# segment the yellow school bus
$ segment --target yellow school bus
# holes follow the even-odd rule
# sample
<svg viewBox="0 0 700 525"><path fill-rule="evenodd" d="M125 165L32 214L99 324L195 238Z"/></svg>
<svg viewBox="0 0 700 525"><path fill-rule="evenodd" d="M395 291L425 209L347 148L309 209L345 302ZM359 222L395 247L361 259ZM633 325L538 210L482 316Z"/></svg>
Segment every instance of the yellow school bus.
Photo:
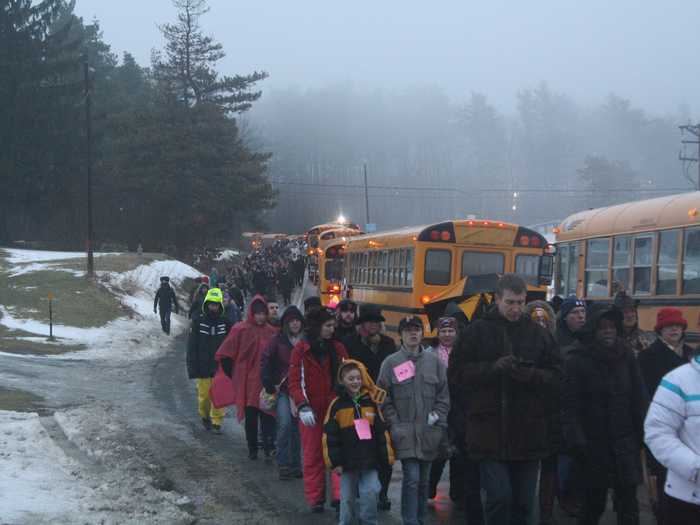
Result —
<svg viewBox="0 0 700 525"><path fill-rule="evenodd" d="M487 220L454 220L437 224L414 227L346 239L344 271L349 295L359 304L372 304L381 308L386 319L386 330L396 338L400 319L409 315L418 315L423 319L425 335L432 333L424 306L465 278L481 275L515 273L524 276L531 285L529 289L538 293L541 298L545 298L547 286L551 280L552 260L546 240L542 235L516 224Z"/></svg>
<svg viewBox="0 0 700 525"><path fill-rule="evenodd" d="M321 244L318 257L318 291L323 305L334 308L339 302L343 293L345 241L341 239L337 239Z"/></svg>
<svg viewBox="0 0 700 525"><path fill-rule="evenodd" d="M668 305L682 309L689 324L687 340L696 343L700 340L700 221L700 191L628 203L581 212L568 217L555 232L557 237L557 254L555 266L555 293L563 297L574 294L592 301L611 301L618 290L624 290L639 302L640 328L653 331L657 310Z"/></svg>

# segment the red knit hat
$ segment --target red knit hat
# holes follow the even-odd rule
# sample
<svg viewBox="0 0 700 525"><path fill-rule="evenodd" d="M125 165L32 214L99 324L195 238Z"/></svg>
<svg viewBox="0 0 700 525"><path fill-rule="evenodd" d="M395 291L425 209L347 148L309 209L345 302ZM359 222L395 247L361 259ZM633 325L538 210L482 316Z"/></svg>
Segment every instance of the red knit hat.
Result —
<svg viewBox="0 0 700 525"><path fill-rule="evenodd" d="M676 325L682 326L684 330L687 329L688 324L680 309L668 307L670 308L664 308L658 311L657 316L657 320L655 328L657 332L666 327Z"/></svg>
<svg viewBox="0 0 700 525"><path fill-rule="evenodd" d="M210 282L209 277L205 275L200 277L200 282L203 284L207 284L207 286Z"/></svg>

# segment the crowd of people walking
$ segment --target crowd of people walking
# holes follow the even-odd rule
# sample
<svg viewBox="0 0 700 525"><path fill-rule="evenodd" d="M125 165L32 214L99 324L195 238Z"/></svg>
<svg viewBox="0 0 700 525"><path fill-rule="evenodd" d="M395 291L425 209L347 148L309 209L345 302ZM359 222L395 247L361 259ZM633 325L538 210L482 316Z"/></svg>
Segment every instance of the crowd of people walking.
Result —
<svg viewBox="0 0 700 525"><path fill-rule="evenodd" d="M435 324L437 338L428 346L422 318L408 315L398 325L399 345L384 333L384 317L378 307L345 299L333 310L322 307L317 297L309 299L302 310L291 304L275 320L263 293L248 299L246 316L235 323L227 314L225 293L210 287L193 312L187 357L188 373L197 383L199 415L206 430L220 434L224 409L213 406L209 397L220 377L238 420L244 424L250 461L258 460L260 448L266 460L277 463L279 480L303 479L304 496L312 512L323 512L328 502L337 510L339 523L377 523L379 512L391 509L390 483L396 460L402 469L400 511L404 525L425 524L430 500L435 498L444 467L449 463L449 494L471 525L502 525L555 523L555 507L582 525L599 524L611 492L619 524L639 524L638 486L646 483L657 522L666 525L700 523L700 359L682 339L688 322L676 308L660 309L654 335L639 330L635 303L621 291L611 304L588 304L573 296L554 304L536 300L526 305L527 286L519 276L501 276L492 308L481 318L469 320L454 302Z"/></svg>

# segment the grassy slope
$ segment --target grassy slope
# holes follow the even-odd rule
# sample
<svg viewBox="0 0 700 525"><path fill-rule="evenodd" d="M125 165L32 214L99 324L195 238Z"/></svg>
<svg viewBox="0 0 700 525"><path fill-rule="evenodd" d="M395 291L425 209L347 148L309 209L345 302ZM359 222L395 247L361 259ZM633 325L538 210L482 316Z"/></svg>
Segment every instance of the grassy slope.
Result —
<svg viewBox="0 0 700 525"><path fill-rule="evenodd" d="M45 270L29 273L15 277L9 277L9 265L0 249L0 304L4 306L15 316L26 319L32 319L45 323L49 323L48 298L49 291L54 295L53 308L53 319L55 324L59 324L84 328L99 327L126 314L118 299L97 282L93 282L65 271ZM18 339L18 337L37 336L19 331L11 331L0 325L0 351L19 353L58 354L83 349L82 345L56 345ZM135 254L100 256L95 259L97 270L123 272L135 269L140 265L167 258L160 254L145 254L140 257ZM85 259L70 259L48 263L52 268L61 269L84 270Z"/></svg>

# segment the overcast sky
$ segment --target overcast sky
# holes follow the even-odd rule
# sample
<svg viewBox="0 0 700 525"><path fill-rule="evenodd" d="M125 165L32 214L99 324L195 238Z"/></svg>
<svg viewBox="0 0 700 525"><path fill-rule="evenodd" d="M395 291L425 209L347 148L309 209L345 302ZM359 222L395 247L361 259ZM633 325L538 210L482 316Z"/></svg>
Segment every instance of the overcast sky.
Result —
<svg viewBox="0 0 700 525"><path fill-rule="evenodd" d="M595 103L611 91L631 99L634 104L656 112L673 112L682 104L688 104L697 114L700 89L700 0L662 2L649 0L530 0L479 0L419 1L415 0L246 0L210 0L211 11L202 19L203 28L223 44L228 55L220 65L225 73L243 73L259 68L271 73L261 88L316 87L348 81L360 87L392 89L431 83L444 89L455 100L464 99L472 90L484 93L502 109L512 109L517 89L534 86L542 81L584 103ZM174 20L175 12L170 0L77 0L76 13L89 22L94 16L100 21L106 40L116 52L130 51L142 65L149 62L151 49L163 46L157 24Z"/></svg>

